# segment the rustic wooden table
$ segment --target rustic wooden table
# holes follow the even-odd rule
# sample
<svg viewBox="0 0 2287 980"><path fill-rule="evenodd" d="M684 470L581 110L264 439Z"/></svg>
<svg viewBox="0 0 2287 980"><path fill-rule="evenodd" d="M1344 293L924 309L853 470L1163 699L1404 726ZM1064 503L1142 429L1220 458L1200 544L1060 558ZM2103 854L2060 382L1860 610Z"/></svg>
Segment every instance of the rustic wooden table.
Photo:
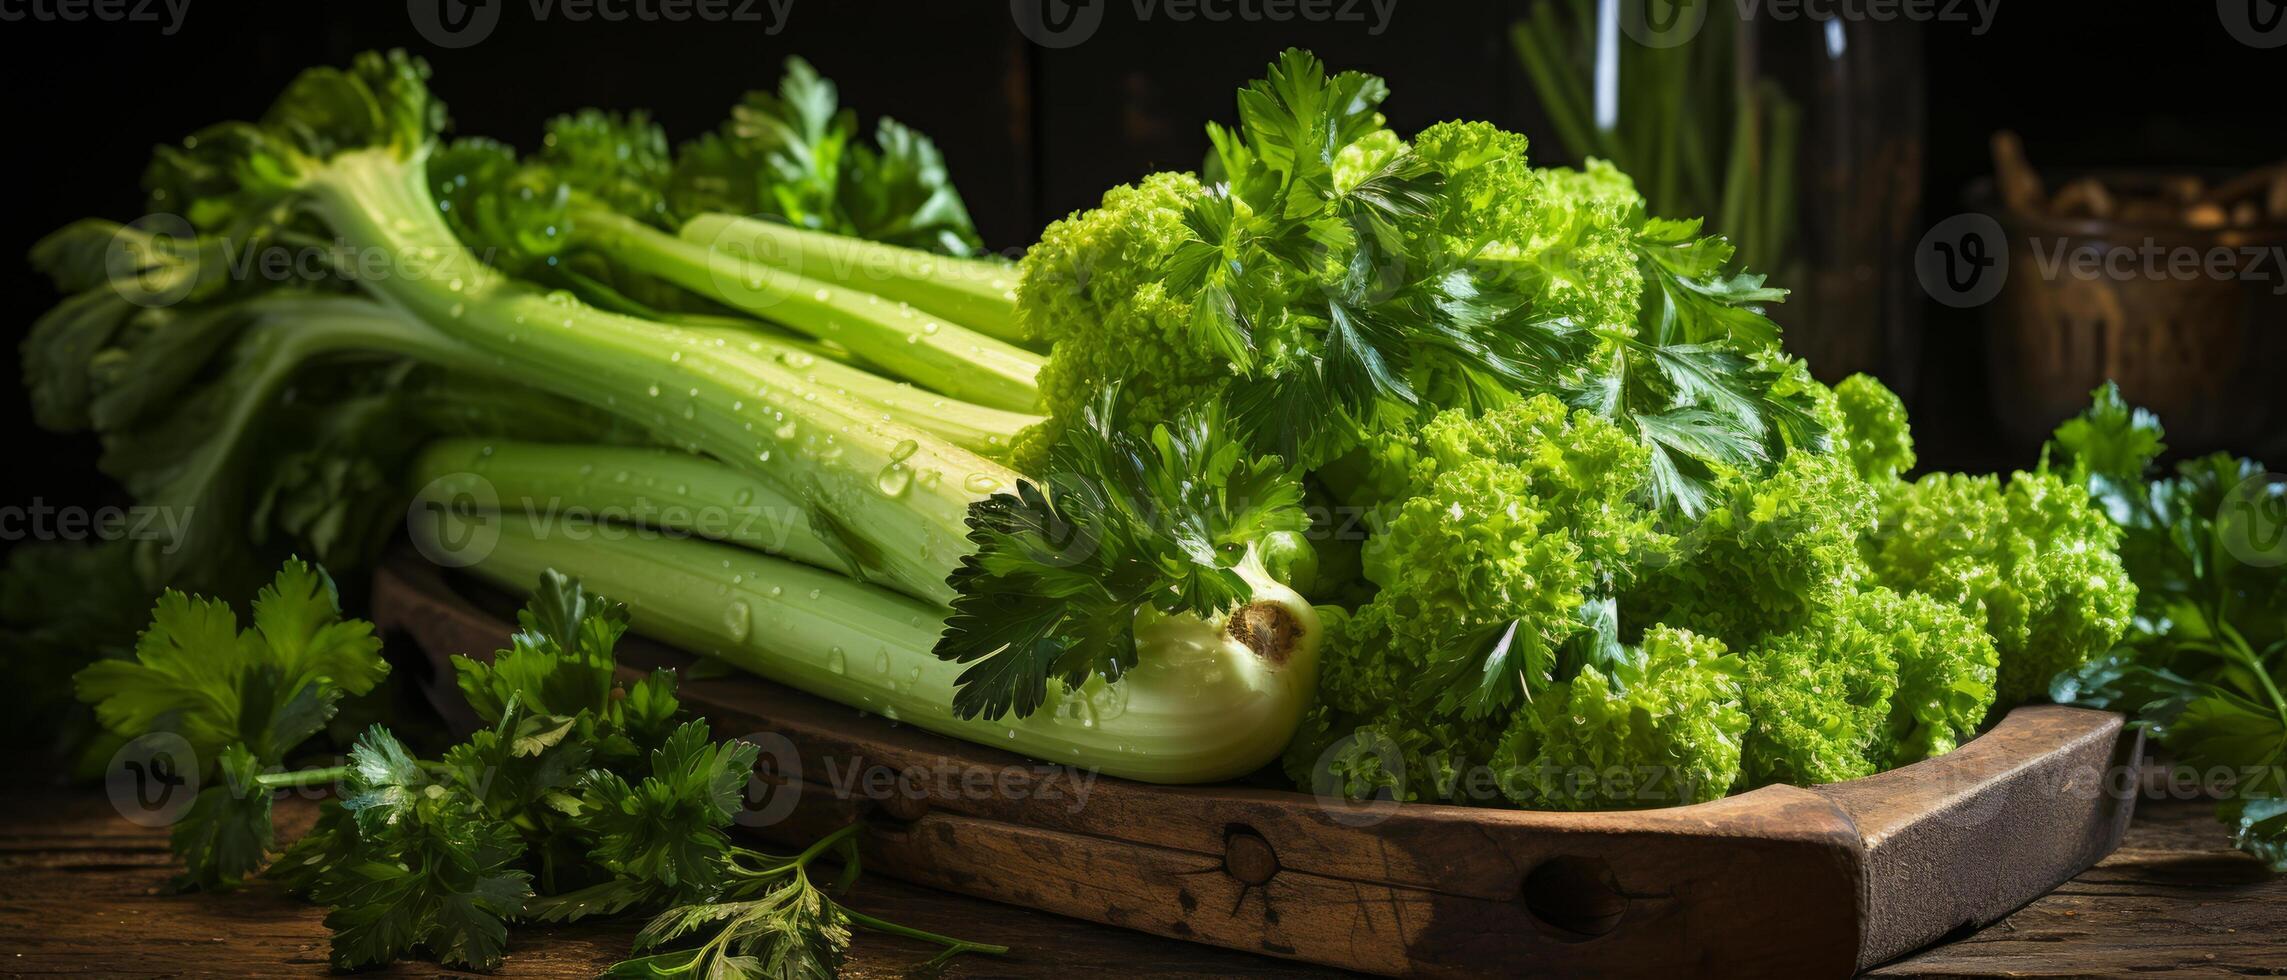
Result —
<svg viewBox="0 0 2287 980"><path fill-rule="evenodd" d="M326 971L324 914L264 885L220 896L171 896L160 893L171 869L164 833L121 821L100 795L39 791L0 796L0 974L312 976ZM2101 864L1989 929L1874 970L1879 977L2068 976L2143 974L2287 975L2287 876L2273 876L2229 846L2205 803L2145 803L2120 850ZM922 889L873 876L859 885L852 906L913 926L1012 947L1009 957L960 959L947 973L953 976L1055 976L1102 972L1238 976L1328 975L1309 966L1168 940ZM617 922L571 927L520 929L501 976L588 976L625 954L637 924ZM902 976L929 956L930 948L904 940L860 932L850 951L848 974L855 977ZM280 804L290 834L311 819L312 805L293 799ZM402 973L435 974L435 967L417 963Z"/></svg>

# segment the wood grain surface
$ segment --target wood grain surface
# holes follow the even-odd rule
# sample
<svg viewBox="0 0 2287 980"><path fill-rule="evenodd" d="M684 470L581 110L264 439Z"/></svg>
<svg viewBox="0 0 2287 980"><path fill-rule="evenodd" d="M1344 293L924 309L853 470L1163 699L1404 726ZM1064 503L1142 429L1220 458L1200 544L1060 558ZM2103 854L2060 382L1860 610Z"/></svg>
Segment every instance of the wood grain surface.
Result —
<svg viewBox="0 0 2287 980"><path fill-rule="evenodd" d="M233 895L177 896L160 893L173 871L163 832L120 820L100 793L17 785L0 793L0 975L201 976L320 976L326 974L324 913L259 882ZM2147 801L2117 852L2065 885L1981 931L1871 971L1881 978L2287 975L2287 880L2233 849L2205 802ZM868 876L850 898L856 908L914 926L1012 946L1009 957L957 960L947 977L1067 977L1113 970L1140 976L1334 977L1335 971L1059 917ZM637 923L613 921L516 930L501 978L590 976L624 955ZM862 979L904 976L931 950L898 938L860 932L853 941L846 975ZM310 803L290 798L279 805L290 836L312 818ZM435 976L435 965L415 962L365 976Z"/></svg>

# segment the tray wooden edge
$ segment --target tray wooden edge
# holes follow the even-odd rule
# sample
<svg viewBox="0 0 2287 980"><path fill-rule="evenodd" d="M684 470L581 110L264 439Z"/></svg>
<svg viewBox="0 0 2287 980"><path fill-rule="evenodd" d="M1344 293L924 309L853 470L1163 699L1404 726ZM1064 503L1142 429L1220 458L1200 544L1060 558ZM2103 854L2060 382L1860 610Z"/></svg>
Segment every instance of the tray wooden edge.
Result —
<svg viewBox="0 0 2287 980"><path fill-rule="evenodd" d="M2143 735L2118 713L2054 705L2031 705L2015 709L1998 725L1947 755L1865 778L1813 788L1849 814L1864 843L1868 892L1859 967L1869 967L1994 922L2072 878L2116 849L2133 815Z"/></svg>
<svg viewBox="0 0 2287 980"><path fill-rule="evenodd" d="M1621 813L1564 814L1407 804L1369 823L1327 809L1305 793L1238 787L1163 787L1089 776L1087 806L1038 806L1042 788L1079 789L1076 772L877 719L750 677L687 682L685 698L719 722L794 733L800 757L813 766L802 805L762 836L794 840L866 813L884 828L864 835L871 866L925 885L1186 939L1380 973L1611 968L1617 952L1631 976L1688 967L1696 972L1841 975L1902 955L1962 927L1987 924L2068 879L2116 847L2134 801L2091 776L2134 764L2139 737L2114 714L2050 706L2021 708L1952 754L1864 779L1808 789L1775 785L1699 806ZM374 576L375 620L421 646L439 709L457 709L445 655L496 649L509 627L416 556L399 555ZM1019 774L1033 792L1022 799L951 797L894 781L914 771ZM893 793L867 781L814 777L837 761L850 770L892 775ZM638 639L631 660L672 665L690 657ZM1323 929L1280 909L1347 908ZM1103 894L1104 880L1129 881L1141 890L1121 902Z"/></svg>

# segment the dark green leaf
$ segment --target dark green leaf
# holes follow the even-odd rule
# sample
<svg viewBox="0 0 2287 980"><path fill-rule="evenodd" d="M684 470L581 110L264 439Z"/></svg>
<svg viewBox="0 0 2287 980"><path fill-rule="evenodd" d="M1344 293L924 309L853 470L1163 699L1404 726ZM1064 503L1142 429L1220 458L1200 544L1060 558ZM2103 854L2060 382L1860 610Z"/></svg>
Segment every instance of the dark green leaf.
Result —
<svg viewBox="0 0 2287 980"><path fill-rule="evenodd" d="M2287 799L2275 796L2257 797L2240 796L2226 801L2218 806L2220 815L2233 832L2235 846L2262 860L2273 872L2287 872Z"/></svg>
<svg viewBox="0 0 2287 980"><path fill-rule="evenodd" d="M1251 590L1234 570L1253 542L1274 531L1300 531L1307 525L1298 480L1277 459L1252 457L1227 434L1219 412L1194 413L1142 434L1127 427L1114 387L1106 390L1082 424L1068 428L1049 456L1052 476L973 503L968 520L973 551L949 579L957 595L936 655L965 665L953 707L963 717L1027 716L1045 700L1051 679L1076 687L1095 674L1115 681L1134 661L1132 621L1141 608L1210 616L1250 598Z"/></svg>
<svg viewBox="0 0 2287 980"><path fill-rule="evenodd" d="M256 784L261 765L243 745L232 745L221 755L217 778L201 789L193 805L171 832L171 848L186 864L186 872L173 882L176 889L212 890L232 886L260 869L275 844L271 791Z"/></svg>
<svg viewBox="0 0 2287 980"><path fill-rule="evenodd" d="M1460 636L1430 659L1430 673L1424 676L1424 693L1434 696L1438 712L1475 719L1489 717L1511 709L1550 682L1556 663L1556 649L1535 631L1520 631L1521 623L1514 619L1483 625Z"/></svg>
<svg viewBox="0 0 2287 980"><path fill-rule="evenodd" d="M582 780L582 823L596 835L592 857L615 874L654 883L685 897L703 896L721 880L721 861L729 846L724 832L740 809L759 749L746 742L710 743L704 721L681 725L651 757L651 774L632 786L617 773L592 769Z"/></svg>

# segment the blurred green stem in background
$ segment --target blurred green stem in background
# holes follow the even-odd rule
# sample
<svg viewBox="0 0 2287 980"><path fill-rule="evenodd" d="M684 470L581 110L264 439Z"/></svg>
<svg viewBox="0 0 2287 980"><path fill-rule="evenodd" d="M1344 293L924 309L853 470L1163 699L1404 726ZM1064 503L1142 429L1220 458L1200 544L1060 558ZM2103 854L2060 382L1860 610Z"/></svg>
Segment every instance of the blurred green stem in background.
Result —
<svg viewBox="0 0 2287 980"><path fill-rule="evenodd" d="M1575 158L1602 157L1633 176L1653 213L1705 217L1710 231L1731 237L1748 267L1790 282L1795 218L1795 153L1800 131L1800 110L1774 80L1756 74L1756 31L1722 0L1539 0L1527 18L1512 25L1511 40L1565 150ZM1639 43L1620 28L1627 6L1651 2L1707 5L1701 28L1681 44L1658 48Z"/></svg>

